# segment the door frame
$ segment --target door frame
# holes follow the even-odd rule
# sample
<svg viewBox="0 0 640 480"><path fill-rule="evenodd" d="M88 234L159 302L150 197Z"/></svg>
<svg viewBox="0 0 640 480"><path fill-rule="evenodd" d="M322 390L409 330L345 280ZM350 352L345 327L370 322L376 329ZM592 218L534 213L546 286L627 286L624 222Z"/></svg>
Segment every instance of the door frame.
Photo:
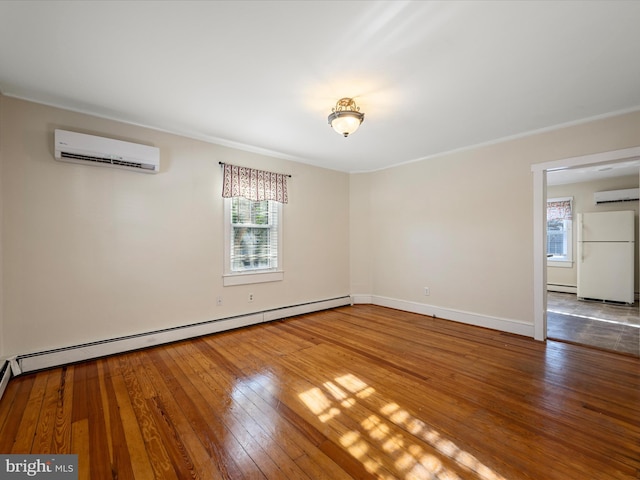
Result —
<svg viewBox="0 0 640 480"><path fill-rule="evenodd" d="M546 236L546 208L547 186L547 172L594 165L614 163L640 157L640 146L629 148L573 157L552 161L534 164L530 167L533 174L533 247L534 323L534 336L536 340L545 341L547 334L547 319L546 315L547 303L546 287L547 281Z"/></svg>

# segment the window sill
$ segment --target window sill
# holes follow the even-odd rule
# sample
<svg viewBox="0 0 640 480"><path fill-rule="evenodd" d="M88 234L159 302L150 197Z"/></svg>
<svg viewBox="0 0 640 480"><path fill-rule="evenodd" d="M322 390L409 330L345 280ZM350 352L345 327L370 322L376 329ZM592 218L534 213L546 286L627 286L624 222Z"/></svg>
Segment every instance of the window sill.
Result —
<svg viewBox="0 0 640 480"><path fill-rule="evenodd" d="M556 261L551 260L547 260L547 266L550 267L571 268L573 267L573 262L569 260L565 261L555 260Z"/></svg>
<svg viewBox="0 0 640 480"><path fill-rule="evenodd" d="M282 281L284 277L284 271L269 271L267 272L240 273L223 275L223 286L231 286L251 284Z"/></svg>

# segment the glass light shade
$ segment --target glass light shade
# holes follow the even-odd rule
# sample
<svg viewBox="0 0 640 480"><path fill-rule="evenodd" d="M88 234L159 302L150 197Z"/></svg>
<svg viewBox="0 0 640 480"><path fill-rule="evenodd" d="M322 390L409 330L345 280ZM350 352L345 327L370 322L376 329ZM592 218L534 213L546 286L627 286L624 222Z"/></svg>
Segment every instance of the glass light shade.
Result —
<svg viewBox="0 0 640 480"><path fill-rule="evenodd" d="M364 114L359 112L351 111L339 111L337 112L333 112L329 117L329 122L332 128L338 133L346 137L353 133L358 129L364 118Z"/></svg>

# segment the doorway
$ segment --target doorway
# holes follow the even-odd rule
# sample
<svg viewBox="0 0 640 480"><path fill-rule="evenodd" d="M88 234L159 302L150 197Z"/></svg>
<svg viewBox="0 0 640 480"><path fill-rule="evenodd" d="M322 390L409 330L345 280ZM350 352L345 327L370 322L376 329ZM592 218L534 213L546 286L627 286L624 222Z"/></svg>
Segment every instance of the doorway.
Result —
<svg viewBox="0 0 640 480"><path fill-rule="evenodd" d="M534 336L538 341L553 337L560 340L584 344L591 342L593 346L610 350L629 349L631 354L640 355L640 327L638 320L638 304L627 307L628 311L610 310L609 306L584 303L569 293L547 293L546 222L547 175L556 172L576 171L587 167L602 166L607 167L624 162L638 162L635 168L636 175L640 173L640 147L626 149L532 165L534 189ZM563 319L565 324L561 326L558 319ZM632 332L629 336L622 330ZM636 245L636 255L638 255L638 245Z"/></svg>
<svg viewBox="0 0 640 480"><path fill-rule="evenodd" d="M579 214L597 212L613 212L631 209L638 216L638 202L595 203L596 192L632 189L638 189L640 182L639 172L640 160L632 159L603 165L591 165L556 171L547 172L547 201L551 208L552 217L547 211L547 253L548 257L547 274L547 336L551 339L580 344L613 351L640 356L640 323L638 315L638 306L611 302L579 300L576 295L577 279L578 249L576 240L578 227L577 218Z"/></svg>

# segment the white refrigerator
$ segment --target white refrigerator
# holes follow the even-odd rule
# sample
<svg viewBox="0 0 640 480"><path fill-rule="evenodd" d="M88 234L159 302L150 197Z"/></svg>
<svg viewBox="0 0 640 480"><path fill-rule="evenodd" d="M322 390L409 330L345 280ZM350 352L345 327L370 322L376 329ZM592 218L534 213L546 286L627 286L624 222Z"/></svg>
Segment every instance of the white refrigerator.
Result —
<svg viewBox="0 0 640 480"><path fill-rule="evenodd" d="M634 278L635 232L634 211L616 211L578 214L577 237L577 297L583 299L591 299L630 304L634 304Z"/></svg>

